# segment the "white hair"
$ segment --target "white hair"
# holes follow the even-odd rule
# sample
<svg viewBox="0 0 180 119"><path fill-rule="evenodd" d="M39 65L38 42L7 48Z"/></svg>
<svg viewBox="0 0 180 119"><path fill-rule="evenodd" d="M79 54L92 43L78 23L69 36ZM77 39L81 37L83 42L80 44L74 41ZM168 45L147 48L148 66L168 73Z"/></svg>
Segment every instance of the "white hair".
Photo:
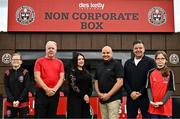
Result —
<svg viewBox="0 0 180 119"><path fill-rule="evenodd" d="M46 49L47 49L49 44L52 44L56 46L57 49L57 43L54 41L48 41L46 44Z"/></svg>

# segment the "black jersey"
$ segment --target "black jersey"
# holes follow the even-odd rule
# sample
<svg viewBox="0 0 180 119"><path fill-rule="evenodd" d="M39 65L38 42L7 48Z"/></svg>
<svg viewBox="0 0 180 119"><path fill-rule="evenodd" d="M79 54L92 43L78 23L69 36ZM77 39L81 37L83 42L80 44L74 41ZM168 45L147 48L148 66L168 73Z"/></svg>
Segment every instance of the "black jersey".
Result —
<svg viewBox="0 0 180 119"><path fill-rule="evenodd" d="M98 84L100 92L104 93L108 93L113 87L117 81L117 78L122 78L124 77L124 73L122 64L119 61L112 59L111 60L107 62L103 62L99 65L98 66L96 70L95 76L95 80L98 80ZM100 100L101 103L108 103L118 99L121 99L122 98L122 94L121 89L115 93L109 100L105 101Z"/></svg>
<svg viewBox="0 0 180 119"><path fill-rule="evenodd" d="M23 102L27 102L28 100L28 93L30 84L30 80L28 71L26 69L20 68L16 70L12 69L10 69L5 72L4 78L5 92L6 90L7 100L9 102L18 101Z"/></svg>

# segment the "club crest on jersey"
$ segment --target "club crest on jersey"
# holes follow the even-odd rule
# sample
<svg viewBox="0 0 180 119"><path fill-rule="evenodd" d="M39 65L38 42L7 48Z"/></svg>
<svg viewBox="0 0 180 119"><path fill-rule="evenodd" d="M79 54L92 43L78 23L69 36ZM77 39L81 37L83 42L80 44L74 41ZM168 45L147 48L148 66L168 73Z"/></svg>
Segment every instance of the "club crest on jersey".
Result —
<svg viewBox="0 0 180 119"><path fill-rule="evenodd" d="M33 21L34 23L35 17L35 12L34 11L31 7L27 6L22 6L18 8L16 12L16 21L19 23L23 25L28 25L32 23Z"/></svg>
<svg viewBox="0 0 180 119"><path fill-rule="evenodd" d="M24 77L23 76L19 76L19 82L23 83L22 82L24 81Z"/></svg>
<svg viewBox="0 0 180 119"><path fill-rule="evenodd" d="M148 13L148 19L149 23L153 25L158 26L165 24L167 20L167 15L164 9L160 7L154 7L150 9Z"/></svg>
<svg viewBox="0 0 180 119"><path fill-rule="evenodd" d="M156 82L157 80L156 76L155 78L154 76L153 81Z"/></svg>

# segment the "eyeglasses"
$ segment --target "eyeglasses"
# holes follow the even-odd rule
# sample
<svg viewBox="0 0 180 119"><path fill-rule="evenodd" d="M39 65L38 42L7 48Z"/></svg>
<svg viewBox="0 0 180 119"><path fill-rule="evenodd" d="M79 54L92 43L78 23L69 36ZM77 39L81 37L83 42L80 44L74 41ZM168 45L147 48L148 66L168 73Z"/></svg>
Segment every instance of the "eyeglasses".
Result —
<svg viewBox="0 0 180 119"><path fill-rule="evenodd" d="M166 58L156 58L156 60L166 60Z"/></svg>

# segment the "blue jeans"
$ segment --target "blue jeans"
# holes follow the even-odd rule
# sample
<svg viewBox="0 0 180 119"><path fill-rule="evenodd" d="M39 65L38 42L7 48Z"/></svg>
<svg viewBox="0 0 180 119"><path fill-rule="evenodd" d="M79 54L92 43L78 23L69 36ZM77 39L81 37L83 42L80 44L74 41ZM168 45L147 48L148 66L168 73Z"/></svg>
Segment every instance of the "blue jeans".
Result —
<svg viewBox="0 0 180 119"><path fill-rule="evenodd" d="M150 117L151 115L151 119L172 119L172 117L171 116L167 116L161 115L151 114Z"/></svg>

